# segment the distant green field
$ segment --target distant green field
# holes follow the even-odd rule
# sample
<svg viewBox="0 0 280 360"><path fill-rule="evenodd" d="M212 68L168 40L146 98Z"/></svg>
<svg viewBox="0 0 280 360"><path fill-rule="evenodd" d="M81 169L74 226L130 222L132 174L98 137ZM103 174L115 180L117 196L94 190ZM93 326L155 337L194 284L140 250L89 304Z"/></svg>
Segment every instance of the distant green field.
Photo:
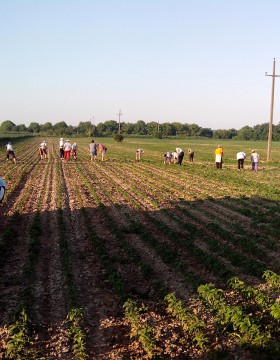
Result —
<svg viewBox="0 0 280 360"><path fill-rule="evenodd" d="M95 142L105 144L108 148L107 158L110 159L114 158L119 160L124 159L134 159L135 150L140 147L144 149L145 153L143 157L143 161L162 161L164 152L169 151L175 151L176 146L182 148L185 152L185 162L187 159L186 152L190 146L195 152L195 162L199 162L214 163L214 151L218 144L222 146L224 151L224 166L236 164L236 153L239 151L244 151L247 155L247 165L249 162L249 156L252 149L255 149L260 155L262 165L266 163L267 142L263 141L242 141L228 140L206 139L196 139L192 138L188 139L151 139L125 138L122 143L115 142L112 138L94 138ZM280 142L272 142L272 161L268 166L278 166L280 162ZM74 140L83 146L87 146L91 139L92 138L83 138Z"/></svg>
<svg viewBox="0 0 280 360"><path fill-rule="evenodd" d="M127 162L135 162L135 152L137 148L143 148L144 152L141 162L144 164L150 163L151 167L164 168L168 172L185 172L202 182L211 180L217 184L217 186L228 187L228 191L224 192L224 196L233 195L231 188L235 188L235 196L241 197L246 196L254 197L259 196L269 199L279 201L279 191L278 187L280 175L279 173L280 161L280 145L277 141L272 144L272 157L273 161L268 163L266 160L267 142L261 141L241 141L227 140L220 141L213 139L147 139L125 139L120 143L115 141L111 138L94 138L95 142L104 144L108 149L106 156L106 161ZM185 152L183 166L179 167L175 164L168 166L164 166L163 161L163 154L167 151L175 151L176 147L182 148ZM218 144L222 146L224 151L224 162L222 171L217 170L215 166L214 152ZM260 155L259 173L252 173L251 168L250 153L254 148ZM236 153L243 150L247 156L244 165L245 171L241 173L237 171L237 166ZM79 139L70 139L71 142L77 141L81 151L86 152L91 138L81 138ZM194 163L189 163L188 159L187 150L190 146L195 152Z"/></svg>

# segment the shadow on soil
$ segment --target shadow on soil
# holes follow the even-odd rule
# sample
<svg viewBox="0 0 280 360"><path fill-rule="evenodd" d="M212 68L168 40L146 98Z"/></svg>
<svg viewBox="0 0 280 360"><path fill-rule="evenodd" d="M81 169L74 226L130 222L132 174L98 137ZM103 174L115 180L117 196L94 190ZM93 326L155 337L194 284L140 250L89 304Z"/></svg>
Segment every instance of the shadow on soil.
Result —
<svg viewBox="0 0 280 360"><path fill-rule="evenodd" d="M47 291L52 291L51 286L56 289L54 272L63 272L64 290L60 293L64 300L58 300L57 306L61 306L62 312L61 319L65 317L69 308L81 304L90 314L95 307L104 306L96 318L110 318L110 316L123 316L122 304L128 298L146 302L153 307L162 302L165 295L173 291L186 300L195 295L198 285L212 282L216 286L227 289L227 280L233 276L237 276L249 285L257 285L263 282L263 272L268 269L280 274L279 250L280 242L279 219L280 221L279 203L260 198L233 198L227 197L220 199L212 198L190 202L180 199L171 202L166 208L155 211L137 211L123 204L115 204L109 207L103 205L73 210L68 209L51 212L42 212L16 213L10 216L2 217L6 207L12 206L12 201L2 204L0 211L0 268L1 318L10 321L5 314L13 314L18 308L20 303L26 304L34 309L34 281L38 280L37 269L46 269ZM233 359L230 354L219 349L212 352L210 359ZM37 264L45 261L56 265L60 268L53 268ZM115 342L116 331L110 330L107 335ZM48 317L41 322L46 323L51 319L43 311L42 316ZM51 257L44 255L45 249L52 253ZM48 297L41 288L42 296ZM35 294L36 302L41 296ZM57 257L59 261L53 261L53 256Z"/></svg>

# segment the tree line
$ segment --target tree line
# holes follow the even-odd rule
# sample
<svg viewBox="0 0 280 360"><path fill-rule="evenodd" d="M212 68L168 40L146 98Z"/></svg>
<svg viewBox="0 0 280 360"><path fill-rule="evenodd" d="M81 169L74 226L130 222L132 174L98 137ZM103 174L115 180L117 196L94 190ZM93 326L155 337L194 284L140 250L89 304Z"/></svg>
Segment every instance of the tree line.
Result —
<svg viewBox="0 0 280 360"><path fill-rule="evenodd" d="M90 121L81 121L78 126L68 125L63 121L53 124L49 122L42 124L35 122L31 122L28 127L24 124L16 125L11 120L6 120L0 124L0 132L4 133L15 132L21 133L40 134L44 136L86 136L90 137L94 136L101 137L105 137L112 136L119 133L119 129L123 136L145 136L154 138L179 137L204 137L220 139L257 140L267 140L269 125L268 123L252 126L245 126L238 130L232 128L228 130L223 129L213 130L209 128L205 128L201 127L196 124L191 124L175 122L169 123L145 122L141 119L135 123L123 122L119 123L114 120L109 120L94 126ZM277 125L273 125L273 132L272 139L276 141L280 140L280 123Z"/></svg>

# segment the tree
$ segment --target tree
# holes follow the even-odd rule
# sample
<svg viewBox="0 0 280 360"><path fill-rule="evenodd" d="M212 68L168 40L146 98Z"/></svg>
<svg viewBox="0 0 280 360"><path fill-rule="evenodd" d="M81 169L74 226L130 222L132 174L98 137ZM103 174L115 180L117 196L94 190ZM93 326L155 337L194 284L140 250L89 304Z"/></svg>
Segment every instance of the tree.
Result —
<svg viewBox="0 0 280 360"><path fill-rule="evenodd" d="M189 135L192 136L200 136L201 127L200 127L196 124L189 124Z"/></svg>
<svg viewBox="0 0 280 360"><path fill-rule="evenodd" d="M163 123L162 125L161 123L162 135L164 137L172 136L173 135L172 130L172 125L171 127L170 123Z"/></svg>
<svg viewBox="0 0 280 360"><path fill-rule="evenodd" d="M233 129L226 130L224 129L219 129L215 131L214 132L213 137L219 139L231 139L236 136L237 136L238 133L237 130Z"/></svg>
<svg viewBox="0 0 280 360"><path fill-rule="evenodd" d="M279 141L280 139L280 123L277 125L273 125L273 140L275 141Z"/></svg>
<svg viewBox="0 0 280 360"><path fill-rule="evenodd" d="M184 125L181 123L177 122L173 122L172 124L171 122L172 135L177 136L175 135L179 135L180 136L184 134Z"/></svg>
<svg viewBox="0 0 280 360"><path fill-rule="evenodd" d="M236 129L232 128L233 129L226 130L226 139L231 139L236 136L237 136L238 132Z"/></svg>
<svg viewBox="0 0 280 360"><path fill-rule="evenodd" d="M155 136L158 132L159 124L156 122L149 122L151 123L147 123L146 127L147 131L147 134L154 137L158 137L156 136Z"/></svg>
<svg viewBox="0 0 280 360"><path fill-rule="evenodd" d="M89 135L90 130L91 131L93 132L93 126L91 122L89 121L85 121L87 122L79 122L79 124L77 128L77 132L80 134L87 135Z"/></svg>
<svg viewBox="0 0 280 360"><path fill-rule="evenodd" d="M64 121L60 121L62 122L59 122L53 125L53 127L55 130L58 129L63 129L65 130L68 126Z"/></svg>
<svg viewBox="0 0 280 360"><path fill-rule="evenodd" d="M134 124L132 123L127 123L123 122L122 121L121 126L122 133L126 134L130 134L134 133Z"/></svg>
<svg viewBox="0 0 280 360"><path fill-rule="evenodd" d="M26 132L28 130L25 124L21 124L16 126L16 131L21 132Z"/></svg>
<svg viewBox="0 0 280 360"><path fill-rule="evenodd" d="M252 128L248 126L245 126L239 130L238 133L238 134L237 138L243 140L252 140L253 138L253 130Z"/></svg>
<svg viewBox="0 0 280 360"><path fill-rule="evenodd" d="M96 128L97 134L97 136L105 136L106 132L106 128L103 123L99 123Z"/></svg>
<svg viewBox="0 0 280 360"><path fill-rule="evenodd" d="M253 127L253 133L254 131L253 138L255 140L266 140L268 139L268 135L269 125L268 123L264 123L266 124L257 125ZM274 125L273 126L274 128Z"/></svg>
<svg viewBox="0 0 280 360"><path fill-rule="evenodd" d="M53 129L55 134L57 135L61 135L65 134L65 132L68 126L64 121L60 122L59 122L53 125Z"/></svg>
<svg viewBox="0 0 280 360"><path fill-rule="evenodd" d="M46 122L45 124L41 125L41 131L47 131L52 130L53 127L51 122Z"/></svg>
<svg viewBox="0 0 280 360"><path fill-rule="evenodd" d="M8 120L7 120L3 122L0 127L0 131L3 132L12 131L16 131L16 126L12 121Z"/></svg>
<svg viewBox="0 0 280 360"><path fill-rule="evenodd" d="M138 120L136 124L135 125L134 130L135 132L133 133L137 134L142 135L147 135L147 128L146 123L142 120Z"/></svg>
<svg viewBox="0 0 280 360"><path fill-rule="evenodd" d="M67 127L64 132L65 135L73 135L74 132L75 134L75 128L71 125L67 126Z"/></svg>
<svg viewBox="0 0 280 360"><path fill-rule="evenodd" d="M219 130L215 130L213 136L213 138L220 139L226 139L227 137L226 132L227 134L227 131L223 129L217 129Z"/></svg>
<svg viewBox="0 0 280 360"><path fill-rule="evenodd" d="M108 136L113 134L118 131L118 122L114 120L109 120L104 122L105 130L105 135L109 135Z"/></svg>
<svg viewBox="0 0 280 360"><path fill-rule="evenodd" d="M213 131L209 128L202 128L200 131L200 136L211 138L213 137Z"/></svg>
<svg viewBox="0 0 280 360"><path fill-rule="evenodd" d="M40 132L41 128L40 124L36 122L31 122L28 128L28 130L29 132L38 133Z"/></svg>

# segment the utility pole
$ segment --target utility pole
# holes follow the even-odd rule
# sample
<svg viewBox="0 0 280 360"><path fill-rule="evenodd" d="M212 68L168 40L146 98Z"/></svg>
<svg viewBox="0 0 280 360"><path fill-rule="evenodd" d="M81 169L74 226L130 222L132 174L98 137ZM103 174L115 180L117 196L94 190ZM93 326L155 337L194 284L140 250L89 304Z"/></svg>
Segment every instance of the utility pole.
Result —
<svg viewBox="0 0 280 360"><path fill-rule="evenodd" d="M275 59L274 57L273 64L273 70L272 75L267 74L267 72L266 71L265 76L271 76L272 78L272 89L271 98L270 117L269 128L268 137L267 156L267 161L271 161L271 152L272 134L273 120L274 102L274 95L275 79L276 77L280 77L280 75L275 75Z"/></svg>
<svg viewBox="0 0 280 360"><path fill-rule="evenodd" d="M121 110L120 108L118 115L117 113L119 120L119 128L118 132L120 135L121 131L120 120L120 118L123 114L122 115Z"/></svg>
<svg viewBox="0 0 280 360"><path fill-rule="evenodd" d="M91 121L92 129L92 136L94 136L94 116L92 116L92 123Z"/></svg>

